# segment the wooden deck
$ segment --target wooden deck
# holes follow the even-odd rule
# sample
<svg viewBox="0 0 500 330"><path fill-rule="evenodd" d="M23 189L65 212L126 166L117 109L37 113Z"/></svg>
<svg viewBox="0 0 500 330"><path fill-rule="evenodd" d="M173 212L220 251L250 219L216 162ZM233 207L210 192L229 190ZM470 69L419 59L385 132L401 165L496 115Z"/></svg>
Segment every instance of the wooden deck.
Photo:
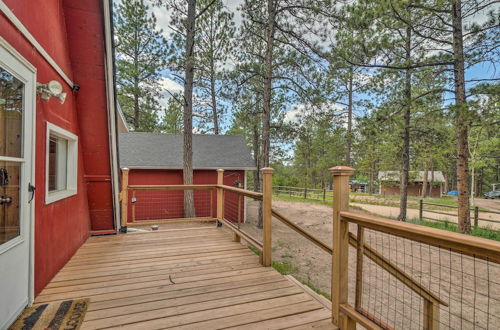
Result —
<svg viewBox="0 0 500 330"><path fill-rule="evenodd" d="M243 245L232 241L232 236L220 229L205 227L166 230L162 231L90 238L36 299L35 303L40 303L86 297L91 299L82 329L120 328L133 329L221 329L225 328L262 329L337 329L330 323L331 311L322 304L317 296L269 267L261 267L257 256Z"/></svg>

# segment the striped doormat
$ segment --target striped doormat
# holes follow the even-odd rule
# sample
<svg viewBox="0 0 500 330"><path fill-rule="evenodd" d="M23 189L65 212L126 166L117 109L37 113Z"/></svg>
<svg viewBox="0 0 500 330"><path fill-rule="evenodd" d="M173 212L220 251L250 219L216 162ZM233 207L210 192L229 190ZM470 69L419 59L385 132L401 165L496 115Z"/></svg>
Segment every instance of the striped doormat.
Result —
<svg viewBox="0 0 500 330"><path fill-rule="evenodd" d="M83 321L88 305L88 299L78 299L39 305L26 308L22 314L17 320L9 329L12 330L26 330L47 329L54 330L58 329L65 330L75 330L79 329Z"/></svg>

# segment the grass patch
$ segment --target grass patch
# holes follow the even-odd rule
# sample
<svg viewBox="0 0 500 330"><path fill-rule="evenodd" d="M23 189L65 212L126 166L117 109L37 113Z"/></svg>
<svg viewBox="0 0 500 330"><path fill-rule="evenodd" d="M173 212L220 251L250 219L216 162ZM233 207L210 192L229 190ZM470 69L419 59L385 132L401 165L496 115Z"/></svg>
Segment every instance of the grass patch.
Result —
<svg viewBox="0 0 500 330"><path fill-rule="evenodd" d="M254 247L250 245L247 245L247 248L251 250L251 251L257 255L260 255L260 251Z"/></svg>
<svg viewBox="0 0 500 330"><path fill-rule="evenodd" d="M272 267L281 274L283 275L294 274L292 273L297 273L298 269L298 268L294 266L290 263L285 261L281 262L277 261L272 261Z"/></svg>
<svg viewBox="0 0 500 330"><path fill-rule="evenodd" d="M281 262L277 261L272 261L272 267L282 275L286 275L290 274L297 273L298 269L298 268L294 266L290 263L285 261ZM248 250L249 249L257 255L260 255L260 251L258 250L254 247L250 245L247 245Z"/></svg>
<svg viewBox="0 0 500 330"><path fill-rule="evenodd" d="M300 281L316 293L323 296L329 300L331 301L331 295L323 291L322 291L314 286L310 281L304 282Z"/></svg>

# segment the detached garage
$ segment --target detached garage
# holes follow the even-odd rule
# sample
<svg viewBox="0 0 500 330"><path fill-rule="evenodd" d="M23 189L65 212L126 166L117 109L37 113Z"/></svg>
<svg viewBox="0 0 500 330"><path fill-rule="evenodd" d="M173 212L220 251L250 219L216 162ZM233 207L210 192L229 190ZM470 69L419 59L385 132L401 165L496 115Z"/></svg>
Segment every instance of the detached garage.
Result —
<svg viewBox="0 0 500 330"><path fill-rule="evenodd" d="M119 147L120 167L129 169L129 185L183 185L183 136L179 134L172 134L141 132L119 133ZM217 169L224 169L224 184L246 189L246 171L256 169L249 149L243 136L235 135L193 135L193 184L217 184ZM183 191L177 190L170 191L133 191L129 193L129 204L128 216L129 221L178 219L184 217ZM214 190L202 190L194 192L196 217L212 218L216 216L216 194ZM232 221L245 221L245 204L244 199L235 194L226 194L225 199L225 218Z"/></svg>

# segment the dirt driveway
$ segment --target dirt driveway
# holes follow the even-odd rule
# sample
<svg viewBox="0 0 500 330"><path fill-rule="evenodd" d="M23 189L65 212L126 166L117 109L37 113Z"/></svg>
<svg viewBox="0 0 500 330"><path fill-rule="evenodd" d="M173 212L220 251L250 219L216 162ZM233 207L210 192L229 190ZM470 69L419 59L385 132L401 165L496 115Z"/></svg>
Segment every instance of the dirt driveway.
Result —
<svg viewBox="0 0 500 330"><path fill-rule="evenodd" d="M500 278L500 266L495 264L415 242L380 233L367 231L366 238L369 244L400 267L417 281L443 299L450 307L441 306L441 328L481 328L485 329L492 328L500 322L500 285L496 279ZM381 319L387 320L401 329L421 328L422 300L414 293L373 263L365 261L363 296L365 308ZM291 265L290 273L301 281L314 287L325 293L331 293L331 256L288 228L277 220L273 220L273 261ZM273 201L273 206L288 218L327 244L332 246L332 211L330 207L323 205L295 202ZM241 226L244 231L261 240L263 232L255 226L257 217L257 203L249 202L247 222ZM351 248L349 258L349 278L355 279L355 250ZM354 279L350 284L350 302L353 303L354 289ZM350 231L355 230L354 224Z"/></svg>

